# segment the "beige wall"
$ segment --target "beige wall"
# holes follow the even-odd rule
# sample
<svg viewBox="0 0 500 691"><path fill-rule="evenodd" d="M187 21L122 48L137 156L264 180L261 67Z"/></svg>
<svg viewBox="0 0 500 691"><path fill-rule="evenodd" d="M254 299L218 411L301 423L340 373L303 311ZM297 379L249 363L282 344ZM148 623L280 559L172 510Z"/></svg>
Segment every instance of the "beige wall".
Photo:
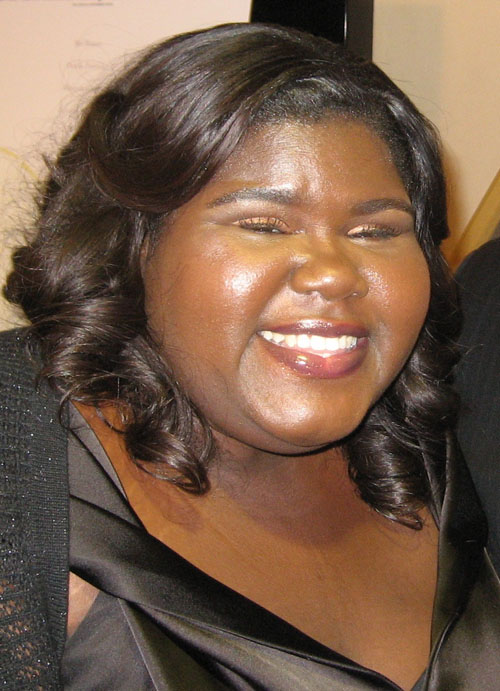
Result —
<svg viewBox="0 0 500 691"><path fill-rule="evenodd" d="M1 229L10 228L27 203L27 195L19 194L18 185L35 178L39 157L32 152L51 148L50 132L67 129L68 114L99 74L106 73L108 66L125 50L133 50L164 35L221 21L245 20L251 0L209 0L201 4L196 0L184 0L182 19L177 14L178 3L160 0L143 3L138 17L136 0L120 0L120 22L111 2L108 16L100 15L107 30L102 36L94 19L87 29L83 22L75 36L74 29L64 30L64 11L71 12L70 6L45 2L28 0L22 3L0 3L1 23L4 32L1 89L3 96L4 116L0 118L0 185ZM375 0L374 35L374 59L411 97L440 130L443 138L450 191L450 217L453 233L460 234L500 166L500 92L499 85L500 45L500 0ZM4 250L0 255L0 279L8 264L6 248L14 242L11 232L1 237ZM0 302L0 328L9 326L13 319ZM57 51L46 51L48 43L59 46L64 58L57 63ZM71 24L75 19L68 14L67 21ZM59 39L54 32L54 26L59 30Z"/></svg>
<svg viewBox="0 0 500 691"><path fill-rule="evenodd" d="M0 4L0 25L2 32L0 47L0 92L3 96L0 111L0 285L10 264L9 249L18 240L12 228L22 226L23 219L30 216L30 186L43 169L40 153L52 153L71 131L76 114L87 101L93 88L109 75L112 69L123 64L123 56L170 35L219 23L248 20L251 0L163 0L110 0L102 4L89 0L81 0L77 3L48 0L2 0ZM16 323L16 317L0 297L0 330Z"/></svg>
<svg viewBox="0 0 500 691"><path fill-rule="evenodd" d="M461 233L500 167L500 0L375 0L374 33L374 61L391 76L440 130L443 141L450 196L450 223L455 236Z"/></svg>

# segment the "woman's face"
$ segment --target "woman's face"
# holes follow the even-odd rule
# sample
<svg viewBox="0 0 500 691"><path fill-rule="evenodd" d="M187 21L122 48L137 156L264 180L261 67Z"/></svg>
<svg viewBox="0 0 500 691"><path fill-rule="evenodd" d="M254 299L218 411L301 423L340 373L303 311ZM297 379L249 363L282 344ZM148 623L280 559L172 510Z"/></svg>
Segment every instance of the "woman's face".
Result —
<svg viewBox="0 0 500 691"><path fill-rule="evenodd" d="M313 124L288 123L271 125L251 133L208 185L175 213L145 268L147 309L151 327L181 386L204 413L220 441L231 439L230 449L249 447L282 454L297 454L317 449L352 432L402 368L416 341L429 304L429 277L427 265L416 239L410 201L384 142L360 122L329 119Z"/></svg>

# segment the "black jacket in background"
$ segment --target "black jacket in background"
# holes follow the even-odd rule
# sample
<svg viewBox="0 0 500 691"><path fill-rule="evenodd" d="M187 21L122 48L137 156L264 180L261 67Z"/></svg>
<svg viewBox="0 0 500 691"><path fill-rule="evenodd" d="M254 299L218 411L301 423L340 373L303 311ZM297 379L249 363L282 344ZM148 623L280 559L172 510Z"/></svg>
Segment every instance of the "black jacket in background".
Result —
<svg viewBox="0 0 500 691"><path fill-rule="evenodd" d="M463 402L463 408L459 424L458 435L463 451L490 525L489 553L497 569L500 573L500 342L500 238L489 242L473 253L464 261L457 274L462 306L464 313L464 324L459 341L464 354L457 370L456 384Z"/></svg>

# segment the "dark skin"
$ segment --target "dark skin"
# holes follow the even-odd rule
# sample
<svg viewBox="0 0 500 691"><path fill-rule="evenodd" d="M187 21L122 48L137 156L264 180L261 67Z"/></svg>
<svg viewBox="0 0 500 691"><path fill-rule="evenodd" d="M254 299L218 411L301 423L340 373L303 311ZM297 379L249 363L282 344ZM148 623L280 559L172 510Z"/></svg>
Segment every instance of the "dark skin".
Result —
<svg viewBox="0 0 500 691"><path fill-rule="evenodd" d="M220 454L211 469L212 490L204 497L193 497L143 474L129 461L119 439L88 410L84 411L116 467L131 502L149 531L205 572L263 606L327 646L396 681L409 690L427 665L436 574L437 530L424 510L425 527L420 533L394 524L373 512L358 496L348 477L339 441L356 427L403 366L415 342L426 313L429 295L427 266L413 233L413 221L408 196L383 142L360 123L328 120L312 125L288 124L271 126L251 134L208 185L179 211L144 268L149 319L180 382L211 422ZM297 362L265 340L269 334L303 333L319 322L323 333L358 333L358 343L317 357L311 340L290 349L297 353Z"/></svg>

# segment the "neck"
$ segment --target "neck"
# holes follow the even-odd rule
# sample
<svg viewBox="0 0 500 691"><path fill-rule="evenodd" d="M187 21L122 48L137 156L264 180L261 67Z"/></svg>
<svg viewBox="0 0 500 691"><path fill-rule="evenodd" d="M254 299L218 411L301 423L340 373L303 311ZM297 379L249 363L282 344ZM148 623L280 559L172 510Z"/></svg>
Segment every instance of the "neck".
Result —
<svg viewBox="0 0 500 691"><path fill-rule="evenodd" d="M331 540L335 531L340 535L354 527L370 510L357 496L355 487L348 476L346 461L340 448L334 446L312 454L300 456L283 456L250 450L243 460L240 453L235 459L226 445L220 452L210 472L211 491L203 501L209 504L224 506L229 510L244 514L247 519L272 532L292 536L295 541L321 542L327 534Z"/></svg>

